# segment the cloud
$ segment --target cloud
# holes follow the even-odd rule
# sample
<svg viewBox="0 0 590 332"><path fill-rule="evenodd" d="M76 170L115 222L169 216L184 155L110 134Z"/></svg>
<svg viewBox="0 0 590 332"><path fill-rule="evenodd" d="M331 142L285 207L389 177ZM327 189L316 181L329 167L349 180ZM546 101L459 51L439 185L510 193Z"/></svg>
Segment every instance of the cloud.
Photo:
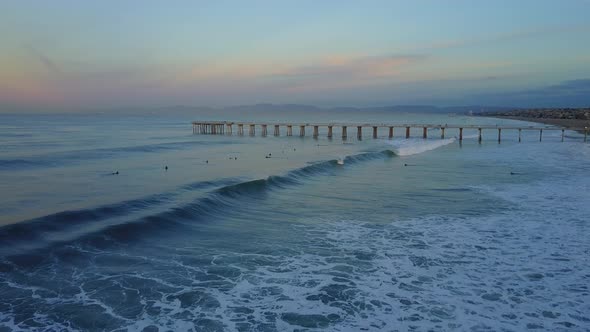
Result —
<svg viewBox="0 0 590 332"><path fill-rule="evenodd" d="M590 79L579 79L575 80L571 80L563 82L557 85L548 86L543 88L530 90L521 92L517 94L523 95L538 96L561 96L565 94L569 94L590 93Z"/></svg>
<svg viewBox="0 0 590 332"><path fill-rule="evenodd" d="M340 57L335 57L329 58L319 63L292 68L285 71L273 74L272 77L289 79L296 78L311 78L322 77L339 78L346 77L348 78L374 76L391 76L396 74L403 66L412 64L426 57L422 55L387 55L385 56L369 56L352 58Z"/></svg>
<svg viewBox="0 0 590 332"><path fill-rule="evenodd" d="M33 46L31 45L23 45L24 50L40 63L49 73L56 74L61 74L62 72L61 68L53 61L46 55Z"/></svg>
<svg viewBox="0 0 590 332"><path fill-rule="evenodd" d="M411 67L423 61L428 56L422 55L381 55L379 56L345 57L332 57L307 65L288 68L271 74L261 78L262 81L276 89L292 94L305 93L309 91L316 92L320 90L325 91L386 84L401 79L402 74Z"/></svg>
<svg viewBox="0 0 590 332"><path fill-rule="evenodd" d="M334 55L318 59L310 59L298 65L288 65L284 63L241 63L234 66L217 63L193 65L189 68L175 68L176 74L167 75L170 79L164 90L180 98L181 94L201 97L209 100L215 97L221 100L234 100L241 103L240 98L256 102L263 101L289 101L323 93L337 93L341 89L347 90L361 87L378 86L397 80L401 80L401 74L406 72L411 67L423 61L428 56L418 54L394 55L354 56L348 55Z"/></svg>
<svg viewBox="0 0 590 332"><path fill-rule="evenodd" d="M540 37L545 38L549 35L554 34L590 31L590 24L586 23L581 24L575 24L551 26L531 27L526 29L516 30L504 33L488 36L458 40L449 40L427 45L417 46L412 49L426 51L450 49L468 47L480 45L486 45L514 41L526 39L534 37Z"/></svg>
<svg viewBox="0 0 590 332"><path fill-rule="evenodd" d="M492 104L525 107L586 107L590 106L590 79L578 79L561 82L562 83L537 88L499 93L480 94L472 97L476 100Z"/></svg>
<svg viewBox="0 0 590 332"><path fill-rule="evenodd" d="M407 55L352 56L348 55L335 55L320 59L312 59L303 64L293 65L282 63L242 63L234 65L215 63L193 65L189 68L177 68L177 78L179 82L190 84L201 81L221 81L244 82L287 86L317 82L336 82L348 79L381 79L395 76L406 67L427 58L423 55L411 54Z"/></svg>

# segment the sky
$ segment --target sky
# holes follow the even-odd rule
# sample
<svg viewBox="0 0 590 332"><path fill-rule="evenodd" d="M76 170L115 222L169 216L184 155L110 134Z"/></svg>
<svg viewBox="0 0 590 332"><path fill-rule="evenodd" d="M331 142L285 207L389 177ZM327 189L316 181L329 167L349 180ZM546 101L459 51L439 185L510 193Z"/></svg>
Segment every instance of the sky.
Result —
<svg viewBox="0 0 590 332"><path fill-rule="evenodd" d="M70 109L78 110L121 107L158 107L177 105L220 107L234 105L264 103L294 103L321 106L450 105L478 105L532 107L590 107L590 0L453 0L377 1L315 0L281 1L277 0L213 1L104 0L98 1L62 0L0 0L0 112L21 109L33 110Z"/></svg>

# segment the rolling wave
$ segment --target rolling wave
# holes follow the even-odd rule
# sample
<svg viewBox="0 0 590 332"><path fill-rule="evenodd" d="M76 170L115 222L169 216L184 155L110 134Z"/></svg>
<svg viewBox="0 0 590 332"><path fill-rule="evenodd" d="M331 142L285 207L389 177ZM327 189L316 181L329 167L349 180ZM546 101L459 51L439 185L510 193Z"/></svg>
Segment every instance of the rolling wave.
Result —
<svg viewBox="0 0 590 332"><path fill-rule="evenodd" d="M28 159L0 159L0 170L8 170L24 168L46 167L53 166L55 163L48 160L45 161L41 160L35 160L33 157Z"/></svg>
<svg viewBox="0 0 590 332"><path fill-rule="evenodd" d="M220 213L226 213L229 209L233 209L243 200L258 194L274 190L279 190L291 186L304 184L304 181L313 177L333 175L338 171L338 165L336 160L329 160L311 164L288 172L284 175L276 176L270 176L264 179L257 179L224 186L212 191L206 196L186 205L178 207L153 215L104 228L95 234L89 234L89 238L103 240L104 236L117 241L127 241L132 237L153 230L161 231L170 227L176 227L183 222L194 222L200 218L214 216ZM390 157L394 155L392 151L387 150L379 152L372 152L349 156L345 158L345 163L353 165L365 161Z"/></svg>
<svg viewBox="0 0 590 332"><path fill-rule="evenodd" d="M89 149L85 150L65 151L33 156L24 158L6 159L0 159L0 170L12 170L51 167L55 167L66 164L79 162L87 160L110 158L120 154L139 153L152 153L170 150L177 150L190 147L197 145L222 145L228 143L223 141L215 142L191 141L182 141L180 142L173 142L154 144L109 148Z"/></svg>
<svg viewBox="0 0 590 332"><path fill-rule="evenodd" d="M176 193L164 193L89 209L61 212L7 226L0 228L0 254L12 254L26 250L39 249L57 242L66 242L78 239L88 241L93 244L101 246L110 241L125 242L136 236L140 237L152 231L162 231L169 228L181 227L183 222L190 222L235 208L240 201L255 194L302 184L311 177L336 175L340 167L335 159L310 164L301 168L290 171L283 175L242 182L236 179L200 182L183 186L181 190L214 189L201 198L188 204L138 218L132 214L168 202L173 202ZM346 165L352 165L371 160L391 157L395 155L391 150L379 151L347 156L344 160Z"/></svg>
<svg viewBox="0 0 590 332"><path fill-rule="evenodd" d="M124 201L87 209L64 211L9 225L0 228L0 242L8 247L12 247L17 244L25 244L29 247L38 247L54 240L65 240L74 235L105 227L104 223L110 219L129 216L137 212L156 208L166 203L173 203L175 198L184 192L227 186L239 182L239 178L228 178L215 181L205 181L192 183L182 186L174 191L152 195L132 200ZM0 245L0 254L4 249Z"/></svg>

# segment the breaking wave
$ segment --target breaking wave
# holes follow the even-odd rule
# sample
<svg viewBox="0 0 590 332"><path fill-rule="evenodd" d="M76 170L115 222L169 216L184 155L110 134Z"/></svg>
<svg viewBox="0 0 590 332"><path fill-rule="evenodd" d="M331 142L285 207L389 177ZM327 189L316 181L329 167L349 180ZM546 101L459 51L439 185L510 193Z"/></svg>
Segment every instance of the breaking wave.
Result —
<svg viewBox="0 0 590 332"><path fill-rule="evenodd" d="M56 242L65 242L80 238L102 241L107 236L110 240L126 241L151 231L161 231L167 228L179 227L182 222L192 221L234 208L243 200L256 194L300 184L311 177L335 175L339 168L336 160L330 160L310 164L304 167L290 171L283 175L241 182L235 178L201 182L185 185L172 192L163 193L88 209L65 211L5 226L0 229L0 255L7 254L46 247ZM390 157L394 155L390 150L371 152L348 156L344 159L347 166L370 160ZM166 203L173 204L175 198L183 192L195 190L206 190L213 189L190 203L168 209L161 209ZM139 217L142 211L153 211L159 207L161 211Z"/></svg>
<svg viewBox="0 0 590 332"><path fill-rule="evenodd" d="M396 155L402 156L424 152L452 143L454 139L440 141L399 143L393 149L374 152L367 152L344 157L344 165L340 165L336 159L312 163L306 166L288 172L283 175L274 175L266 178L240 182L240 179L233 178L187 184L174 191L87 209L65 211L5 226L0 229L0 255L8 255L28 250L43 248L54 244L80 239L103 242L106 237L111 240L124 242L152 231L160 231L181 226L183 222L191 222L213 216L218 213L239 207L243 200L262 193L302 184L312 177L336 175L342 168L377 159L391 158ZM176 198L185 191L210 190L198 198L186 204L169 208Z"/></svg>
<svg viewBox="0 0 590 332"><path fill-rule="evenodd" d="M400 156L406 156L418 154L432 150L451 144L455 142L455 138L447 138L449 139L432 140L414 139L400 140L388 141L384 141L390 146L393 153Z"/></svg>

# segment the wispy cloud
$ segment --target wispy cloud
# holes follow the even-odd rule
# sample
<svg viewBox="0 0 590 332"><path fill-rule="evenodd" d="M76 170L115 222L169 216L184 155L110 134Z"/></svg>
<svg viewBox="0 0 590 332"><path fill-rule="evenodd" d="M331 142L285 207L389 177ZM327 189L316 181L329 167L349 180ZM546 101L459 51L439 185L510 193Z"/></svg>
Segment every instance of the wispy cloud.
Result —
<svg viewBox="0 0 590 332"><path fill-rule="evenodd" d="M31 45L23 45L23 47L27 53L31 56L46 69L49 73L54 74L61 74L62 72L61 68L51 59L45 54L33 46Z"/></svg>
<svg viewBox="0 0 590 332"><path fill-rule="evenodd" d="M590 24L586 23L581 24L577 24L550 26L543 26L531 27L524 29L507 32L494 35L477 37L464 39L452 39L435 43L428 45L415 45L409 49L420 51L429 51L468 47L489 44L494 44L527 39L537 37L545 37L548 35L566 33L590 31Z"/></svg>
<svg viewBox="0 0 590 332"><path fill-rule="evenodd" d="M590 106L590 79L578 79L565 81L557 84L531 89L527 89L497 93L478 94L471 98L488 103L527 107L563 107L567 106L576 107L586 107Z"/></svg>
<svg viewBox="0 0 590 332"><path fill-rule="evenodd" d="M208 65L202 64L194 65L190 68L176 68L176 74L168 75L175 78L169 81L169 87L179 90L194 86L196 91L211 91L214 86L229 95L233 90L245 91L250 91L254 94L271 93L278 95L285 94L289 96L311 90L330 90L384 83L398 78L401 73L407 72L412 67L424 61L429 56L419 54L397 55L380 55L362 56L345 54L327 56L322 58L308 59L296 65L285 63L247 63L232 65L225 65L218 64Z"/></svg>
<svg viewBox="0 0 590 332"><path fill-rule="evenodd" d="M347 57L331 57L321 62L303 66L291 68L284 71L272 74L271 77L288 79L297 78L314 78L318 77L335 79L344 78L375 77L392 76L397 74L404 66L413 64L425 58L425 55L387 55L383 56Z"/></svg>

